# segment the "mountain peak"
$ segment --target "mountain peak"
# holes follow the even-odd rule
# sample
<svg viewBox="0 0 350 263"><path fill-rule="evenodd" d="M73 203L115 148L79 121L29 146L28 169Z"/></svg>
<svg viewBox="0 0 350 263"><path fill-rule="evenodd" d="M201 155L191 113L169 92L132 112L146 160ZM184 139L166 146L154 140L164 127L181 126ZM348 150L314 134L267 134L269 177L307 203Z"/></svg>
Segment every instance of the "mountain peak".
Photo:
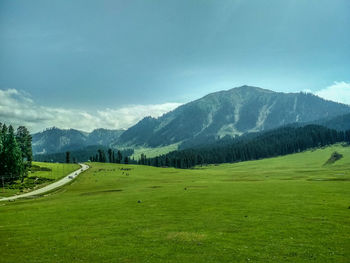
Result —
<svg viewBox="0 0 350 263"><path fill-rule="evenodd" d="M209 94L199 99L183 105L172 111L156 119L147 117L123 133L118 140L118 144L127 146L144 145L154 147L188 141L200 140L205 142L209 138L215 138L227 136L238 136L247 133L257 132L274 128L291 123L312 121L326 117L332 117L343 114L350 113L350 107L333 102L324 100L316 96L308 96L298 93L289 93L277 92L252 86L244 85L229 90L221 91Z"/></svg>
<svg viewBox="0 0 350 263"><path fill-rule="evenodd" d="M271 93L275 93L275 92L271 90L265 89L259 87L244 85L242 86L233 88L227 91L229 91L233 92L231 91L245 92L249 91L250 92L260 92Z"/></svg>

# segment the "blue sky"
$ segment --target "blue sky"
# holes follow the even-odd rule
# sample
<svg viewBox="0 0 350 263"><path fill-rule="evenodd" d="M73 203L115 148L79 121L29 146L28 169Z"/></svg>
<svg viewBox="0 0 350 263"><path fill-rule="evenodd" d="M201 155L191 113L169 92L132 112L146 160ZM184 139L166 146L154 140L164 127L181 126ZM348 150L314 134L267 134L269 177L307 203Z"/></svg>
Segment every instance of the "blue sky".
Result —
<svg viewBox="0 0 350 263"><path fill-rule="evenodd" d="M342 89L350 88L350 0L272 0L262 1L188 0L100 1L54 0L50 1L0 0L0 91L9 96L20 96L37 107L64 109L89 113L113 111L137 106L164 107L164 112L181 103L185 103L209 93L247 84L284 92L295 92L306 90L322 95L333 86L342 85ZM123 126L106 126L114 128L126 128L130 123Z"/></svg>

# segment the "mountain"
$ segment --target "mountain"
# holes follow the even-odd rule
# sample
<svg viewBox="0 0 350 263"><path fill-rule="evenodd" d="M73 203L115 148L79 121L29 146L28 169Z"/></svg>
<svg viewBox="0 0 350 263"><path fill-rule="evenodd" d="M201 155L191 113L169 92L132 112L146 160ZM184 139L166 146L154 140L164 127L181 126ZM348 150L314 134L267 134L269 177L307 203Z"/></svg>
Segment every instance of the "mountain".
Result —
<svg viewBox="0 0 350 263"><path fill-rule="evenodd" d="M60 129L53 127L41 132L32 135L32 146L34 155L39 154L45 154L62 152L67 151L79 150L87 146L94 145L110 146L113 141L117 140L120 135L125 131L121 130L117 130L97 129L90 133L84 132L78 130L70 129Z"/></svg>
<svg viewBox="0 0 350 263"><path fill-rule="evenodd" d="M146 117L135 125L121 134L116 143L125 146L141 146L156 147L180 142L185 143L189 141L197 141L201 142L215 138L221 138L227 136L238 136L243 134L272 129L281 126L292 123L310 122L315 120L334 117L343 114L350 113L350 106L326 100L314 95L305 93L288 93L276 92L256 87L247 86L243 86L225 91L215 92L195 101L185 104L166 114L158 118Z"/></svg>
<svg viewBox="0 0 350 263"><path fill-rule="evenodd" d="M337 117L323 119L312 122L315 124L321 125L331 129L334 129L340 131L350 130L350 114L344 114L346 115L335 116Z"/></svg>
<svg viewBox="0 0 350 263"><path fill-rule="evenodd" d="M101 145L108 146L120 136L124 131L125 130L111 130L100 128L101 129L96 129L89 133L87 139L87 145Z"/></svg>

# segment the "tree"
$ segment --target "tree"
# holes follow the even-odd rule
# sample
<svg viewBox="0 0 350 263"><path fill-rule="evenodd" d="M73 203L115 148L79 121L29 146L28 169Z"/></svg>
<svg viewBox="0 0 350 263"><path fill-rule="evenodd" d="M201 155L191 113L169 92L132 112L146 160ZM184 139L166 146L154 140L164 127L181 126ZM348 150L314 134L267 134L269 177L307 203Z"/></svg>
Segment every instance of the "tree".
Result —
<svg viewBox="0 0 350 263"><path fill-rule="evenodd" d="M147 159L145 154L143 153L141 153L140 162L141 165L146 165L146 161L147 163L146 159Z"/></svg>
<svg viewBox="0 0 350 263"><path fill-rule="evenodd" d="M109 148L108 151L108 155L109 163L113 162L112 161L112 149Z"/></svg>
<svg viewBox="0 0 350 263"><path fill-rule="evenodd" d="M4 149L5 145L4 147L3 130L3 126L1 122L0 123L0 176L3 176L4 174L4 165L5 167L4 152L3 154Z"/></svg>
<svg viewBox="0 0 350 263"><path fill-rule="evenodd" d="M168 167L170 166L170 160L168 156L166 156L165 161L165 166Z"/></svg>
<svg viewBox="0 0 350 263"><path fill-rule="evenodd" d="M104 162L106 162L106 158L104 150L100 149L98 151L98 162L106 163Z"/></svg>
<svg viewBox="0 0 350 263"><path fill-rule="evenodd" d="M350 130L347 130L345 133L345 141L349 143L350 145Z"/></svg>
<svg viewBox="0 0 350 263"><path fill-rule="evenodd" d="M155 158L154 166L159 167L160 166L159 163L159 157L158 156L156 157Z"/></svg>
<svg viewBox="0 0 350 263"><path fill-rule="evenodd" d="M1 171L4 176L6 181L12 182L20 178L23 182L23 172L24 168L21 150L20 149L15 138L14 130L11 124L8 129L4 124L2 131L2 139L3 149L1 159L3 160L2 164L3 166Z"/></svg>
<svg viewBox="0 0 350 263"><path fill-rule="evenodd" d="M125 164L128 164L129 162L129 160L127 156L125 156L124 161Z"/></svg>
<svg viewBox="0 0 350 263"><path fill-rule="evenodd" d="M115 152L113 150L112 155L112 163L115 163Z"/></svg>
<svg viewBox="0 0 350 263"><path fill-rule="evenodd" d="M21 151L22 155L23 165L24 165L23 170L22 183L24 179L28 174L28 169L31 167L32 163L33 156L32 155L32 138L29 132L25 126L19 126L17 129L16 136L16 140Z"/></svg>
<svg viewBox="0 0 350 263"><path fill-rule="evenodd" d="M118 149L117 156L117 163L121 163L123 157L120 151Z"/></svg>
<svg viewBox="0 0 350 263"><path fill-rule="evenodd" d="M6 125L7 124L3 124L1 128L0 139L2 147L1 151L0 152L0 174L3 175L4 175L6 164L5 150L6 148L6 138L8 130L8 129Z"/></svg>
<svg viewBox="0 0 350 263"><path fill-rule="evenodd" d="M29 132L25 126L19 126L17 130L16 137L17 142L21 150L22 154L22 157L27 160L25 161L27 162L29 167L31 166L32 158L33 160L32 153L32 138Z"/></svg>
<svg viewBox="0 0 350 263"><path fill-rule="evenodd" d="M66 163L70 163L70 153L68 150L66 153Z"/></svg>

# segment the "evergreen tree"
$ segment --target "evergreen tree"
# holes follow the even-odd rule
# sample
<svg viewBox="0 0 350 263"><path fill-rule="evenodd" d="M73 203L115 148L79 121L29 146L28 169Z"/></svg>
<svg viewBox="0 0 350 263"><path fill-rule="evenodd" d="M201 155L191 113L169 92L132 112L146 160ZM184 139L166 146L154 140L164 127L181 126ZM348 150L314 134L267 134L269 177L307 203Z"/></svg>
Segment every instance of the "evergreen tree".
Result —
<svg viewBox="0 0 350 263"><path fill-rule="evenodd" d="M100 149L98 151L98 162L100 162L105 163L106 161L106 156L104 150Z"/></svg>
<svg viewBox="0 0 350 263"><path fill-rule="evenodd" d="M22 183L24 179L28 174L28 169L31 167L32 163L33 156L32 155L32 138L29 132L25 126L19 126L17 129L16 136L16 140L18 144L22 154L23 165L24 165L23 170Z"/></svg>
<svg viewBox="0 0 350 263"><path fill-rule="evenodd" d="M159 167L159 157L155 157L155 159L154 166Z"/></svg>
<svg viewBox="0 0 350 263"><path fill-rule="evenodd" d="M112 163L115 163L115 152L113 150L112 155Z"/></svg>
<svg viewBox="0 0 350 263"><path fill-rule="evenodd" d="M15 180L19 179L23 180L23 174L24 168L21 150L20 149L15 138L14 130L11 124L8 129L5 124L2 129L3 149L1 158L3 161L2 163L3 167L1 172L5 179L5 181L12 182Z"/></svg>
<svg viewBox="0 0 350 263"><path fill-rule="evenodd" d="M166 167L170 166L170 161L168 156L166 156L165 162L165 166L168 166Z"/></svg>
<svg viewBox="0 0 350 263"><path fill-rule="evenodd" d="M22 153L22 157L27 161L29 167L31 166L32 158L33 160L32 153L32 138L29 132L26 127L22 126L19 126L17 130L16 137L17 142L20 148Z"/></svg>
<svg viewBox="0 0 350 263"><path fill-rule="evenodd" d="M140 160L140 164L142 165L146 165L147 164L146 161L147 163L146 159L147 159L145 154L143 153L141 153Z"/></svg>
<svg viewBox="0 0 350 263"><path fill-rule="evenodd" d="M4 174L4 168L5 164L4 155L4 149L5 145L4 144L3 127L2 123L0 121L0 176L3 176ZM5 124L4 125L5 127Z"/></svg>
<svg viewBox="0 0 350 263"><path fill-rule="evenodd" d="M70 153L68 150L66 153L66 163L70 163Z"/></svg>
<svg viewBox="0 0 350 263"><path fill-rule="evenodd" d="M345 133L345 141L349 143L350 145L350 130L347 130Z"/></svg>
<svg viewBox="0 0 350 263"><path fill-rule="evenodd" d="M121 163L122 161L123 156L122 155L120 151L118 149L117 156L117 163Z"/></svg>
<svg viewBox="0 0 350 263"><path fill-rule="evenodd" d="M125 156L124 160L124 164L128 164L129 162L129 160L127 156Z"/></svg>
<svg viewBox="0 0 350 263"><path fill-rule="evenodd" d="M110 164L112 161L112 149L109 148L108 151L108 160Z"/></svg>

